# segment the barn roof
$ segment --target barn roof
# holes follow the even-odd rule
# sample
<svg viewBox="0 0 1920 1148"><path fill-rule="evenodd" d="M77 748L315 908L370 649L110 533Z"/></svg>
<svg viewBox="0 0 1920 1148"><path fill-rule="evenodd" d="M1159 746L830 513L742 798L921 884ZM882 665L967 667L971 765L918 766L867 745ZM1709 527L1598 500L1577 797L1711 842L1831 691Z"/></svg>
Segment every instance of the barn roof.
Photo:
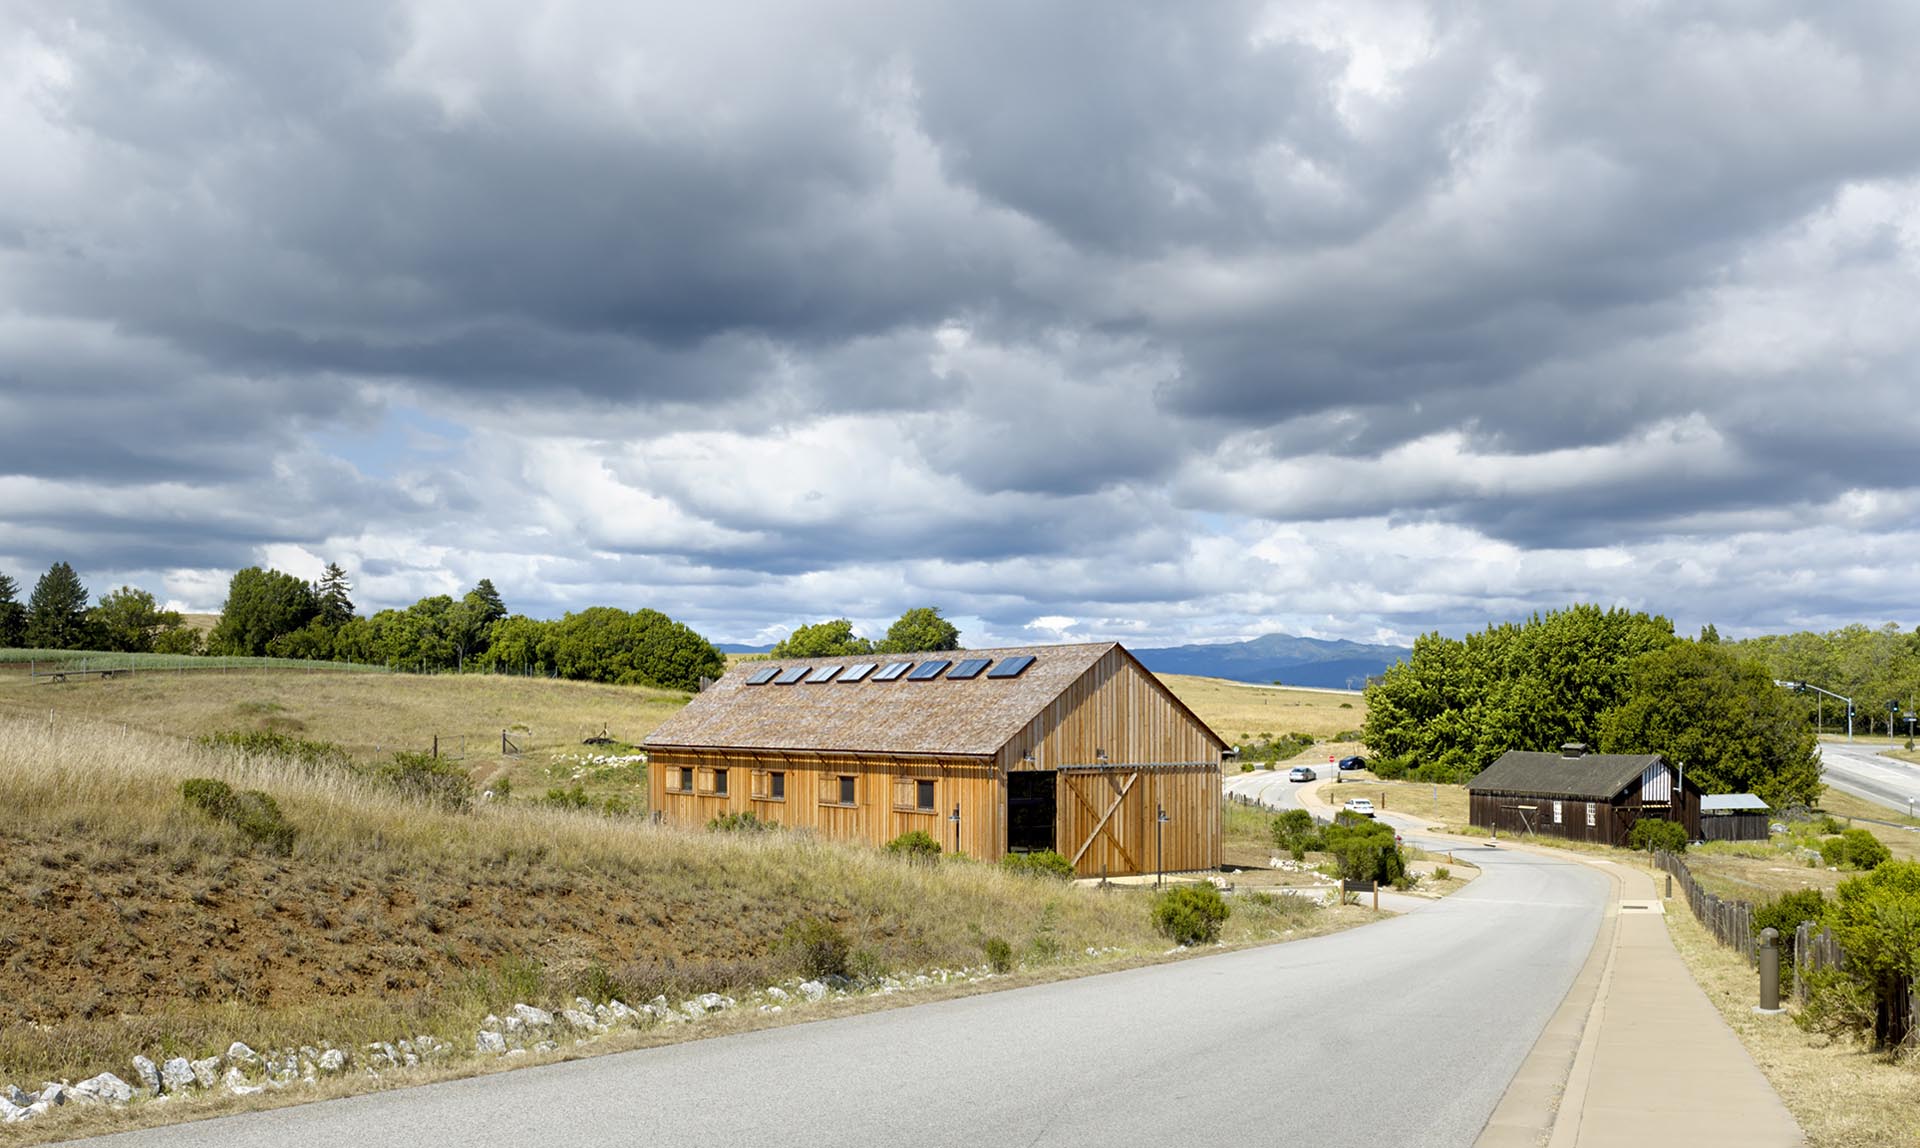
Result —
<svg viewBox="0 0 1920 1148"><path fill-rule="evenodd" d="M1469 792L1585 799L1610 799L1641 777L1647 767L1662 760L1658 755L1587 754L1573 758L1559 753L1509 751L1469 782Z"/></svg>
<svg viewBox="0 0 1920 1148"><path fill-rule="evenodd" d="M1700 809L1704 813L1752 811L1767 811L1771 808L1762 799L1749 793L1725 794L1703 796Z"/></svg>
<svg viewBox="0 0 1920 1148"><path fill-rule="evenodd" d="M684 747L906 754L992 755L1118 644L1100 643L908 654L742 661L646 738L648 747ZM965 680L950 679L877 681L877 673L860 680L748 685L748 676L768 668L848 666L858 663L912 662L916 667L930 660L992 659L995 665L1024 654L1035 660L1015 678L994 678L987 672Z"/></svg>

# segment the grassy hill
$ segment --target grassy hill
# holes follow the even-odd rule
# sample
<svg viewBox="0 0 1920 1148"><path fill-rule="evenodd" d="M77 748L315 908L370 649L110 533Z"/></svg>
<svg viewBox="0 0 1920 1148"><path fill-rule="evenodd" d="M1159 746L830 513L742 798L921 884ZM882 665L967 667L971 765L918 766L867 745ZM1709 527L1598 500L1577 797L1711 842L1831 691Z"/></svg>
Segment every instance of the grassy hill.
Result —
<svg viewBox="0 0 1920 1148"><path fill-rule="evenodd" d="M1054 976L1163 957L1168 943L1149 928L1147 891L1088 891L962 861L915 865L874 850L789 834L733 835L656 828L643 816L610 817L546 808L520 798L459 813L399 798L353 772L201 746L193 736L242 727L341 743L361 760L467 730L472 772L548 771L578 756L580 738L602 732L633 742L686 699L674 693L522 679L262 673L178 678L161 675L50 686L0 679L0 784L10 811L0 826L0 876L14 895L0 900L0 962L11 988L0 996L0 1083L127 1073L131 1055L201 1057L239 1038L259 1047L331 1043L346 1048L423 1032L470 1051L479 1019L519 1001L551 1006L575 997L678 1000L705 991L742 995L795 978L797 954L782 939L801 920L825 919L846 936L859 969L900 973L983 964L990 939L1006 941L1021 975ZM180 783L199 776L271 794L296 834L289 852L275 853L183 802ZM1244 904L1227 925L1230 943L1309 934L1349 923L1336 911ZM498 754L498 730L517 725L535 751L507 759ZM51 1120L7 1133L49 1137L68 1125ZM609 785L640 788L645 770L629 769ZM169 1107L175 1119L194 1111L197 1101ZM734 1025L782 1021L744 1014ZM135 1108L123 1120L161 1119Z"/></svg>

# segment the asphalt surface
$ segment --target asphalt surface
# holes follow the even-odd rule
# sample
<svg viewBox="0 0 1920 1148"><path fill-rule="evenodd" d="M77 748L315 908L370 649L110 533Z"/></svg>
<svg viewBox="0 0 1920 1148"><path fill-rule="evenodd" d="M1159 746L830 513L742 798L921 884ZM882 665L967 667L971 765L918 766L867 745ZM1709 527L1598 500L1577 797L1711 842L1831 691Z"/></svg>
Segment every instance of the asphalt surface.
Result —
<svg viewBox="0 0 1920 1148"><path fill-rule="evenodd" d="M1909 798L1914 799L1914 808L1920 811L1920 767L1880 755L1886 746L1866 743L1822 742L1819 746L1824 769L1823 776L1825 783L1844 792L1881 804L1901 813L1909 812Z"/></svg>
<svg viewBox="0 0 1920 1148"><path fill-rule="evenodd" d="M1483 875L1464 890L1421 911L1334 935L1017 990L106 1138L96 1144L160 1146L511 1143L517 1148L639 1144L700 1145L1159 1145L1184 1142L1439 1147L1471 1144L1589 952L1610 885L1592 868L1504 850L1478 849Z"/></svg>

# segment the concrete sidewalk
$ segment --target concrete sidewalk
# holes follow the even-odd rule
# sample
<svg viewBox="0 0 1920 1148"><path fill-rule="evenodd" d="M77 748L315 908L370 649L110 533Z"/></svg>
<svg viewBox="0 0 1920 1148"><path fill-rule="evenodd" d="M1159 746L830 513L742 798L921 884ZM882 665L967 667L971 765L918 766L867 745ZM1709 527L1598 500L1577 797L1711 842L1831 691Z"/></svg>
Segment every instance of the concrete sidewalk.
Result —
<svg viewBox="0 0 1920 1148"><path fill-rule="evenodd" d="M1609 865L1623 892L1610 952L1575 1058L1549 1142L1552 1148L1722 1144L1767 1148L1803 1145L1804 1137L1790 1113L1685 966L1668 935L1663 908L1687 911L1683 901L1663 901L1649 873L1627 866Z"/></svg>

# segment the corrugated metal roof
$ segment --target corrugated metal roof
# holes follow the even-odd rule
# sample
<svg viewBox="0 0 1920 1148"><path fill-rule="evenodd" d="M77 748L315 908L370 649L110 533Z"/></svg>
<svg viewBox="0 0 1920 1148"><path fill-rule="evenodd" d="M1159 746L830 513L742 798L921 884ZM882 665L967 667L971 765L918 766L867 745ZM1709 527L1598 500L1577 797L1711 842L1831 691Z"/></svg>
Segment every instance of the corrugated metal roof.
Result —
<svg viewBox="0 0 1920 1148"><path fill-rule="evenodd" d="M1608 800L1639 779L1648 766L1660 761L1659 755L1626 755L1588 754L1575 758L1556 753L1509 751L1469 782L1469 792Z"/></svg>
<svg viewBox="0 0 1920 1148"><path fill-rule="evenodd" d="M1771 808L1763 800L1752 794L1724 794L1704 796L1701 800L1701 812L1767 811Z"/></svg>
<svg viewBox="0 0 1920 1148"><path fill-rule="evenodd" d="M912 654L741 662L644 739L649 747L667 746L903 754L991 755L997 751L1117 644L1100 643ZM788 667L927 661L979 657L1000 660L1026 653L1037 660L1016 678L1004 679L983 675L963 680L898 680L746 685L747 675L770 664Z"/></svg>

